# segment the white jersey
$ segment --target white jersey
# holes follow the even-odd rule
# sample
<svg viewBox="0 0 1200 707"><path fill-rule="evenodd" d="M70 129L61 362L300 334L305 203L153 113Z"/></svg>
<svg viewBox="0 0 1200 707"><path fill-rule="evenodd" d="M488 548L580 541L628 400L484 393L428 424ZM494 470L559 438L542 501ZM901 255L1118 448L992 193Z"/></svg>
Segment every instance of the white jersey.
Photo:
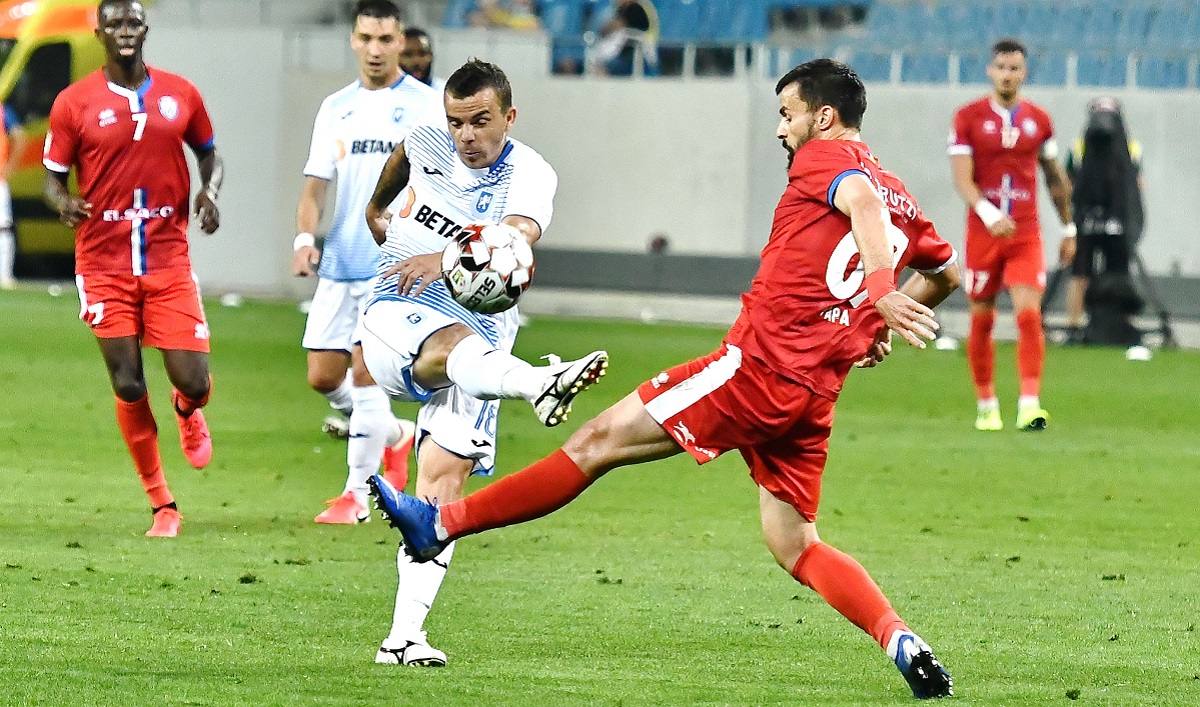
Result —
<svg viewBox="0 0 1200 707"><path fill-rule="evenodd" d="M368 90L358 81L327 97L323 102L315 119L309 157L304 169L305 176L337 181L335 208L331 229L325 241L318 273L321 278L340 281L368 280L374 276L380 252L365 222L365 209L388 157L414 126L431 122L442 112L440 95L427 85L405 74L394 85L384 89Z"/></svg>
<svg viewBox="0 0 1200 707"><path fill-rule="evenodd" d="M384 244L378 270L380 276L396 263L418 255L440 253L449 241L467 224L480 221L497 222L508 216L524 216L537 222L544 233L550 224L557 181L556 172L534 149L510 138L498 160L490 168L472 169L463 164L454 148L453 140L443 124L422 126L413 130L403 142L411 166L409 184L401 196ZM467 310L455 301L441 280L432 283L414 298L398 293L398 275L376 282L371 304L383 300L418 302L466 325L494 345L498 345L505 320L517 317L515 308L496 315L481 314Z"/></svg>

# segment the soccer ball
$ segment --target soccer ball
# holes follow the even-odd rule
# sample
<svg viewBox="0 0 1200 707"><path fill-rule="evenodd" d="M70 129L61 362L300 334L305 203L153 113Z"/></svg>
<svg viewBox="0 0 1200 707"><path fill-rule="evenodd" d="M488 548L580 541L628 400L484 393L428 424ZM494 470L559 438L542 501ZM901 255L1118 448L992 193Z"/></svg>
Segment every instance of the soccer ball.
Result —
<svg viewBox="0 0 1200 707"><path fill-rule="evenodd" d="M442 273L445 284L456 301L469 310L489 314L502 312L514 306L521 295L529 287L534 271L534 260L532 250L522 233L508 224L490 223L470 223L447 245L442 254Z"/></svg>

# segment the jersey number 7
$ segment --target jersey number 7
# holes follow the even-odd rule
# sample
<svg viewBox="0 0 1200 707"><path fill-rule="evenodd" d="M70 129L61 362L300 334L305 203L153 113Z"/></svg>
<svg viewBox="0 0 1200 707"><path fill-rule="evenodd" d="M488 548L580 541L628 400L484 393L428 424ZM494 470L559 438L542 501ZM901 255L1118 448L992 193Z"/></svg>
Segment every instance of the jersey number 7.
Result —
<svg viewBox="0 0 1200 707"><path fill-rule="evenodd" d="M144 113L133 113L131 116L135 124L133 139L135 141L141 141L148 118L148 114L143 112Z"/></svg>

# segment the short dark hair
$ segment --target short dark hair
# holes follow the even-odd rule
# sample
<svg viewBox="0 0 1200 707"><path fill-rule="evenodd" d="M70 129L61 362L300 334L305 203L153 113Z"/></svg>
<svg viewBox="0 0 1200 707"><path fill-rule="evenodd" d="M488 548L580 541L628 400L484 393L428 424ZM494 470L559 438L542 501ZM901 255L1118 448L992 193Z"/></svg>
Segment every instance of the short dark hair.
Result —
<svg viewBox="0 0 1200 707"><path fill-rule="evenodd" d="M861 127L861 122L867 106L865 87L856 72L844 63L828 58L819 58L801 64L792 69L777 82L776 95L792 84L797 84L799 97L812 109L827 105L837 109L841 123L847 127L857 129Z"/></svg>
<svg viewBox="0 0 1200 707"><path fill-rule="evenodd" d="M428 34L424 29L410 25L404 32L405 39L415 39L428 38Z"/></svg>
<svg viewBox="0 0 1200 707"><path fill-rule="evenodd" d="M391 0L359 0L355 7L354 18L365 17L380 19L393 19L398 23L402 21L401 12L396 3Z"/></svg>
<svg viewBox="0 0 1200 707"><path fill-rule="evenodd" d="M1028 56L1027 50L1024 44L1015 38L1002 38L994 43L992 47L992 52L993 58L997 54L1018 52L1024 57Z"/></svg>
<svg viewBox="0 0 1200 707"><path fill-rule="evenodd" d="M487 88L494 89L499 99L502 110L507 111L512 105L512 91L510 83L503 70L495 64L472 58L460 67L447 79L445 89L448 94L458 100L474 95Z"/></svg>

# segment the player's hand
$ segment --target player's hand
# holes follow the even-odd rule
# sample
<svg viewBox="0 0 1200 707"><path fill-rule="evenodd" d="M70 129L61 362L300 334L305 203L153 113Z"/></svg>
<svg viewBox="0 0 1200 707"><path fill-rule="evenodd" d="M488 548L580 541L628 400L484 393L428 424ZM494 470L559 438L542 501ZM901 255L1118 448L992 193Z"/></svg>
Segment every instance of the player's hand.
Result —
<svg viewBox="0 0 1200 707"><path fill-rule="evenodd" d="M197 218L203 234L210 235L218 229L220 224L219 211L214 199L207 189L201 191L196 197L192 215Z"/></svg>
<svg viewBox="0 0 1200 707"><path fill-rule="evenodd" d="M988 228L989 231L993 236L1006 238L1014 236L1016 232L1016 222L1009 216L1003 216L1000 220Z"/></svg>
<svg viewBox="0 0 1200 707"><path fill-rule="evenodd" d="M386 241L386 234L393 214L387 209L380 211L376 211L372 206L368 206L366 212L366 219L370 230L376 242L381 245Z"/></svg>
<svg viewBox="0 0 1200 707"><path fill-rule="evenodd" d="M92 204L85 201L80 197L75 195L68 195L64 201L59 213L62 222L73 228L78 227L80 224L91 216Z"/></svg>
<svg viewBox="0 0 1200 707"><path fill-rule="evenodd" d="M1060 243L1059 255L1060 263L1063 267L1069 266L1073 261L1075 257L1077 245L1077 239L1073 237L1068 238L1063 238Z"/></svg>
<svg viewBox="0 0 1200 707"><path fill-rule="evenodd" d="M307 277L315 274L314 268L318 264L320 256L319 252L315 246L303 246L294 251L291 266L292 274L301 277Z"/></svg>
<svg viewBox="0 0 1200 707"><path fill-rule="evenodd" d="M875 306L884 319L889 328L910 344L918 348L924 349L926 345L924 340L932 340L939 326L935 320L933 311L899 291L892 291L875 302Z"/></svg>
<svg viewBox="0 0 1200 707"><path fill-rule="evenodd" d="M891 329L883 326L876 334L873 342L864 357L857 361L854 365L859 368L868 368L873 367L883 362L884 358L891 353Z"/></svg>
<svg viewBox="0 0 1200 707"><path fill-rule="evenodd" d="M440 279L442 274L440 252L412 257L399 263L391 268L380 277L385 280L395 275L399 275L397 286L398 291L402 295L416 296L433 282Z"/></svg>

